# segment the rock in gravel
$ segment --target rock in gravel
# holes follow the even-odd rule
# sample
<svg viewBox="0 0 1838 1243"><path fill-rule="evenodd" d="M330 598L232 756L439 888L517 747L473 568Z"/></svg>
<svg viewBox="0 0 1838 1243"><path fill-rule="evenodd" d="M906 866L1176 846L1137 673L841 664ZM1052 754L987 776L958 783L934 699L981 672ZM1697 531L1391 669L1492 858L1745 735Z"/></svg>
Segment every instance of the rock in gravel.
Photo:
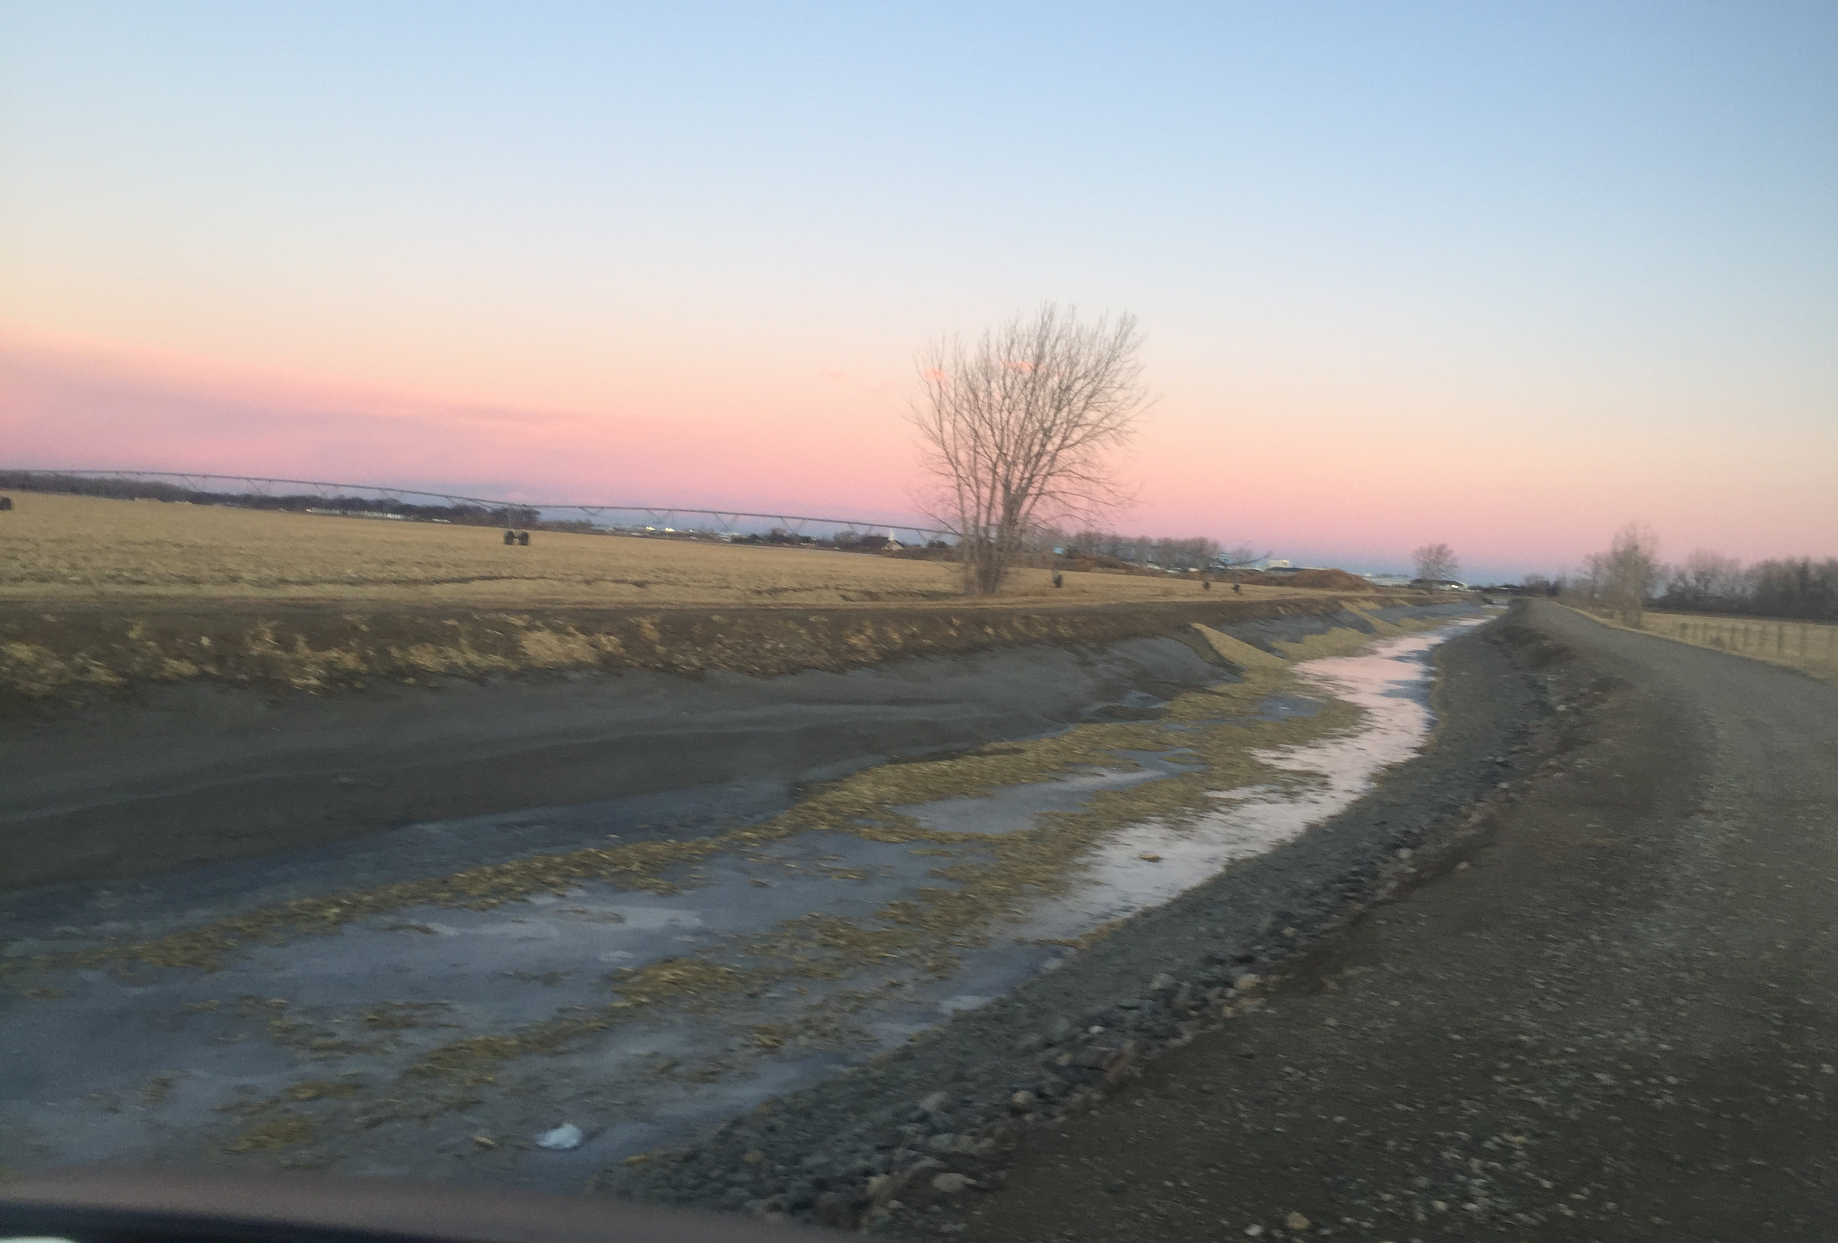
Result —
<svg viewBox="0 0 1838 1243"><path fill-rule="evenodd" d="M1158 973L1151 981L1148 987L1150 992L1158 992L1173 986L1175 982L1174 977L1165 973Z"/></svg>
<svg viewBox="0 0 1838 1243"><path fill-rule="evenodd" d="M1311 1224L1309 1218L1299 1212L1290 1212L1285 1219L1285 1225L1288 1230L1307 1230Z"/></svg>
<svg viewBox="0 0 1838 1243"><path fill-rule="evenodd" d="M1033 1092L1025 1089L1015 1091L1010 1098L1010 1106L1015 1112L1026 1113L1035 1109L1038 1103L1038 1099Z"/></svg>
<svg viewBox="0 0 1838 1243"><path fill-rule="evenodd" d="M817 1195L813 1207L818 1224L830 1229L845 1229L852 1224L852 1216L848 1199L836 1192L825 1192Z"/></svg>
<svg viewBox="0 0 1838 1243"><path fill-rule="evenodd" d="M925 1158L904 1171L877 1176L868 1182L869 1216L885 1209L914 1179L931 1171L943 1169L942 1162L932 1158Z"/></svg>
<svg viewBox="0 0 1838 1243"><path fill-rule="evenodd" d="M962 1192L969 1184L969 1179L964 1174L953 1172L947 1172L935 1176L931 1181L931 1186L936 1190L945 1194L956 1194Z"/></svg>
<svg viewBox="0 0 1838 1243"><path fill-rule="evenodd" d="M949 1099L947 1093L940 1091L935 1091L922 1099L919 1103L919 1107L929 1113L937 1113L941 1111Z"/></svg>
<svg viewBox="0 0 1838 1243"><path fill-rule="evenodd" d="M1107 1086L1116 1086L1132 1073L1139 1058L1139 1050L1135 1041L1128 1041L1104 1064L1104 1081Z"/></svg>

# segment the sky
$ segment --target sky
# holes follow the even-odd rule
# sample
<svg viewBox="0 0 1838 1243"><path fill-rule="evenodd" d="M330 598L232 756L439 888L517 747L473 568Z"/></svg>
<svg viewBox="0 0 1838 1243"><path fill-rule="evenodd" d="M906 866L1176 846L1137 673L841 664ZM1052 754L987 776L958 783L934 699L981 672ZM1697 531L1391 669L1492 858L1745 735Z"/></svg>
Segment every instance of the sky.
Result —
<svg viewBox="0 0 1838 1243"><path fill-rule="evenodd" d="M1048 301L1139 317L1155 404L1120 467L1133 500L1111 524L1130 533L1209 536L1308 563L1395 571L1419 543L1449 542L1474 580L1572 568L1629 520L1648 524L1673 560L1700 546L1745 558L1838 554L1838 5L1763 1L1533 3L893 4L227 3L0 0L0 466L195 470L424 487L520 500L664 504L907 520L925 486L905 408L918 393L913 357L941 333L977 331Z"/></svg>

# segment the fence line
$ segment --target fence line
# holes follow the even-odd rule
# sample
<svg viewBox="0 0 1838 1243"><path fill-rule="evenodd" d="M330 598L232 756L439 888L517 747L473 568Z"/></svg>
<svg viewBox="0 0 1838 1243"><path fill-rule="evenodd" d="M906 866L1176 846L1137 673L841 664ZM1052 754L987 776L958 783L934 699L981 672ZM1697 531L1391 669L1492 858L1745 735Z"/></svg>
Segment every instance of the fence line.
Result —
<svg viewBox="0 0 1838 1243"><path fill-rule="evenodd" d="M477 505L495 509L537 510L548 521L552 514L580 514L589 524L611 530L656 529L674 530L683 518L714 520L713 528L691 527L687 530L736 531L747 522L768 522L802 536L812 524L854 532L883 533L897 540L902 534L914 536L913 543L956 538L950 531L907 524L851 519L673 506L556 503L510 501L441 492L376 485L210 473L88 469L47 470L14 468L3 473L52 481L62 478L115 479L130 482L169 482L194 492L239 491L266 497L275 497L274 487L307 488L323 499L366 493L392 502L424 497L450 506ZM636 515L648 520L617 524L601 521L607 515ZM240 489L203 486L208 484L240 484Z"/></svg>
<svg viewBox="0 0 1838 1243"><path fill-rule="evenodd" d="M1693 644L1720 649L1805 669L1838 672L1838 623L1783 619L1738 618L1714 615L1647 612L1642 620L1644 629Z"/></svg>

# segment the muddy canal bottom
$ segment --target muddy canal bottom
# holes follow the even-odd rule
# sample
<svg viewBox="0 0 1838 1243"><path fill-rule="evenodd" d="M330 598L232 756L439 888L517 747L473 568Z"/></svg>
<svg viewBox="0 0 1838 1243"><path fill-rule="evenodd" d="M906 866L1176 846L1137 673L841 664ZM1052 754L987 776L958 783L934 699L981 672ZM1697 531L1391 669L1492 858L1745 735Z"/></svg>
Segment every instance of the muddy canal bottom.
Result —
<svg viewBox="0 0 1838 1243"><path fill-rule="evenodd" d="M90 893L54 926L18 915L0 970L6 1013L0 1081L0 1164L19 1168L98 1160L338 1168L343 1173L459 1177L572 1190L601 1168L689 1136L760 1101L827 1077L1064 964L1091 932L1169 898L1337 813L1426 739L1431 648L1480 618L1377 640L1351 631L1284 646L1236 680L1161 703L1152 719L1095 721L1055 735L863 770L784 799L736 791L649 801L640 825L631 806L588 806L411 828L315 869L287 859L204 871L145 893ZM573 1147L542 1148L535 1138L567 1123L581 1133Z"/></svg>

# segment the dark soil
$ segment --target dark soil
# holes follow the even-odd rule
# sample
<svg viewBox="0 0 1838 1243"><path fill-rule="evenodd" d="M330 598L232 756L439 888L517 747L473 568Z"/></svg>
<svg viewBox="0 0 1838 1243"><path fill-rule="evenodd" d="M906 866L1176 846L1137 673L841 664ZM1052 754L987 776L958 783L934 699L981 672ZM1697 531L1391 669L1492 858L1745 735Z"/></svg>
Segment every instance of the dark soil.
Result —
<svg viewBox="0 0 1838 1243"><path fill-rule="evenodd" d="M1286 586L1339 591L1370 589L1370 584L1358 576L1339 569L1311 569L1277 577L1274 581Z"/></svg>

